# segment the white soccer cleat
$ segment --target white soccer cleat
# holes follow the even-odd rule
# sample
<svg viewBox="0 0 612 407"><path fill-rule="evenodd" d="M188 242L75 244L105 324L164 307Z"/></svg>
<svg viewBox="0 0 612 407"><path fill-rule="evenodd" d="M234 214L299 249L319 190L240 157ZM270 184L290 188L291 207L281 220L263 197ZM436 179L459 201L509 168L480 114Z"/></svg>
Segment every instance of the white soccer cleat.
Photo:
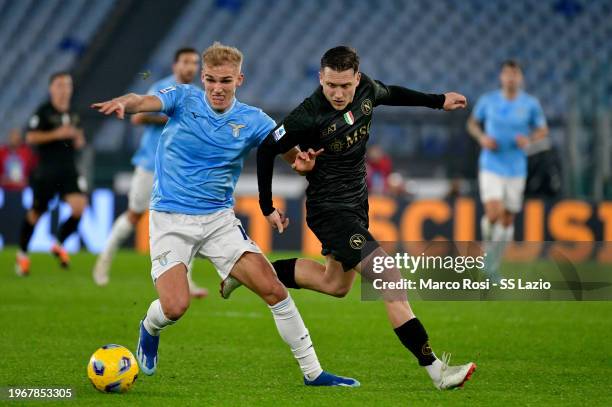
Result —
<svg viewBox="0 0 612 407"><path fill-rule="evenodd" d="M476 364L472 362L463 365L453 366L449 366L450 358L450 354L443 353L441 358L442 366L440 373L440 377L438 380L434 380L434 386L440 390L452 389L455 388L462 387L466 381L468 381L473 373L476 369Z"/></svg>
<svg viewBox="0 0 612 407"><path fill-rule="evenodd" d="M228 300L231 294L234 290L242 285L242 283L233 277L229 275L226 279L221 282L220 291L221 297Z"/></svg>
<svg viewBox="0 0 612 407"><path fill-rule="evenodd" d="M193 282L191 280L189 283L189 287L190 295L192 298L201 299L206 298L208 295L208 291L206 288L200 287Z"/></svg>
<svg viewBox="0 0 612 407"><path fill-rule="evenodd" d="M109 271L111 264L110 260L101 255L98 258L92 273L94 281L98 286L106 286L109 282Z"/></svg>

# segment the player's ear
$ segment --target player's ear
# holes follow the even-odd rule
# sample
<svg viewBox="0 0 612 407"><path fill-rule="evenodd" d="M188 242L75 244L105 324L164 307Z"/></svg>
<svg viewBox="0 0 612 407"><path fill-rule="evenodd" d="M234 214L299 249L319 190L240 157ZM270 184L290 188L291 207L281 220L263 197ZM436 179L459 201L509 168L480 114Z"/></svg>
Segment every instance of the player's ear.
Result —
<svg viewBox="0 0 612 407"><path fill-rule="evenodd" d="M320 85L323 86L323 73L320 69L319 73L319 77Z"/></svg>
<svg viewBox="0 0 612 407"><path fill-rule="evenodd" d="M359 85L361 77L361 72L357 71L356 75L356 79L357 85Z"/></svg>
<svg viewBox="0 0 612 407"><path fill-rule="evenodd" d="M236 83L236 85L237 87L241 86L244 80L244 74L241 72L238 77Z"/></svg>

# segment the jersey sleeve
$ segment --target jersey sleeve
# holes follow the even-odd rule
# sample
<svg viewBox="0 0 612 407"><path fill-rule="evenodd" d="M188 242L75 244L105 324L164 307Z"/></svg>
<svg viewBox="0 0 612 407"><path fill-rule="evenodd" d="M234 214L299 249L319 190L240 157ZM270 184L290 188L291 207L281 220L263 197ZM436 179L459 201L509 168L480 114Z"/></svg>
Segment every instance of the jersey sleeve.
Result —
<svg viewBox="0 0 612 407"><path fill-rule="evenodd" d="M178 109L183 98L187 90L183 84L178 86L170 86L160 90L155 93L154 95L159 98L162 104L162 109L159 111L169 116L173 116Z"/></svg>
<svg viewBox="0 0 612 407"><path fill-rule="evenodd" d="M472 114L475 119L479 122L484 122L486 118L486 96L481 96L478 100L473 110Z"/></svg>
<svg viewBox="0 0 612 407"><path fill-rule="evenodd" d="M259 115L257 120L255 132L253 134L253 140L252 144L254 147L259 145L267 138L270 133L276 126L276 122L264 112L260 110Z"/></svg>
<svg viewBox="0 0 612 407"><path fill-rule="evenodd" d="M48 127L47 119L47 115L44 114L44 110L40 107L29 119L27 129L29 131L45 131Z"/></svg>
<svg viewBox="0 0 612 407"><path fill-rule="evenodd" d="M531 111L530 124L535 128L542 128L547 127L547 123L546 118L541 105L538 100L534 98L534 99Z"/></svg>
<svg viewBox="0 0 612 407"><path fill-rule="evenodd" d="M289 114L280 124L276 126L271 134L273 141L276 145L277 149L281 154L286 152L297 145L307 141L315 126L314 112L307 100Z"/></svg>
<svg viewBox="0 0 612 407"><path fill-rule="evenodd" d="M389 86L377 80L373 80L364 75L363 78L369 82L373 88L374 102L375 106L383 105L394 106L420 106L435 109L440 109L444 107L445 96L438 94L427 94L400 86L391 85Z"/></svg>

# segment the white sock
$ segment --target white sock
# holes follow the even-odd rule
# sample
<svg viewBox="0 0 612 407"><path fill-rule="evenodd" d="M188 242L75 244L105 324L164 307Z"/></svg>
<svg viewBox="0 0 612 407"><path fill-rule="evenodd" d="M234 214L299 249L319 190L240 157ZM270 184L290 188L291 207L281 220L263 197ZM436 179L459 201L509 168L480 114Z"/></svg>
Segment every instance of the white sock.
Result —
<svg viewBox="0 0 612 407"><path fill-rule="evenodd" d="M128 218L127 213L122 213L115 221L112 227L110 235L104 250L101 255L103 257L106 259L111 259L114 255L118 248L129 236L133 231L134 227Z"/></svg>
<svg viewBox="0 0 612 407"><path fill-rule="evenodd" d="M492 232L493 226L486 215L483 215L480 223L482 239L484 241L488 241L492 240Z"/></svg>
<svg viewBox="0 0 612 407"><path fill-rule="evenodd" d="M436 381L440 380L441 371L443 364L440 360L436 358L434 362L430 365L424 366L424 367L432 380Z"/></svg>
<svg viewBox="0 0 612 407"><path fill-rule="evenodd" d="M497 242L502 241L506 241L504 240L505 234L505 227L500 223L502 222L498 222L493 225L491 236L491 240Z"/></svg>
<svg viewBox="0 0 612 407"><path fill-rule="evenodd" d="M269 307L273 315L279 333L283 340L288 344L304 375L309 380L314 380L321 374L322 370L315 351L308 331L295 304L290 295L282 301Z"/></svg>
<svg viewBox="0 0 612 407"><path fill-rule="evenodd" d="M503 241L508 242L510 242L514 240L514 225L510 225L506 227L505 227L503 231L502 236Z"/></svg>
<svg viewBox="0 0 612 407"><path fill-rule="evenodd" d="M154 336L158 336L163 328L169 325L176 323L176 321L171 320L167 318L163 312L159 298L151 303L146 316L143 322L143 324L148 333Z"/></svg>

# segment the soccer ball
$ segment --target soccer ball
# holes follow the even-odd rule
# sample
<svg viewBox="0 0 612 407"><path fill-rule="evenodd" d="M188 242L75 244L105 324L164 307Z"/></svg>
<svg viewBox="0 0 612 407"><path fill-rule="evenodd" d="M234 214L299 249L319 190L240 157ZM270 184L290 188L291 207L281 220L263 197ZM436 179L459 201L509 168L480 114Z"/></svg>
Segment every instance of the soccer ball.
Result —
<svg viewBox="0 0 612 407"><path fill-rule="evenodd" d="M112 393L122 393L128 391L133 385L138 377L139 369L136 360L131 352L126 348L120 345L112 344L108 344L95 351L91 357L87 369L88 377L95 388L101 392Z"/></svg>

